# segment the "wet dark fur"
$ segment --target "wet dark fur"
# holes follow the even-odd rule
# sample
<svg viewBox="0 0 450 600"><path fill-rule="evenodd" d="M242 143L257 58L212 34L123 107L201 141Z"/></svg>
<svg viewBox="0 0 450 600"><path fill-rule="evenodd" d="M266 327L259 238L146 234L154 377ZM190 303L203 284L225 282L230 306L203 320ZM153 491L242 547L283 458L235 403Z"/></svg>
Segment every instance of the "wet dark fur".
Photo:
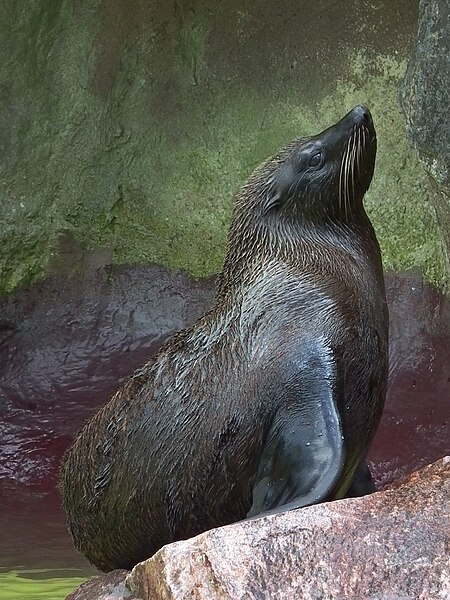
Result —
<svg viewBox="0 0 450 600"><path fill-rule="evenodd" d="M331 361L339 366L339 382L345 392L339 411L345 435L346 461L340 484L329 496L344 496L359 462L365 455L381 415L386 387L387 347L387 317L382 270L378 244L361 202L372 175L375 142L361 125L343 139L327 172L296 173L296 160L309 141L297 140L257 170L244 186L235 203L228 250L214 308L192 326L176 335L89 421L67 453L61 471L62 497L75 545L99 569L129 568L151 555L166 543L245 518L250 509L259 460L283 395L279 391L289 374L291 353L316 335L324 340Z"/></svg>

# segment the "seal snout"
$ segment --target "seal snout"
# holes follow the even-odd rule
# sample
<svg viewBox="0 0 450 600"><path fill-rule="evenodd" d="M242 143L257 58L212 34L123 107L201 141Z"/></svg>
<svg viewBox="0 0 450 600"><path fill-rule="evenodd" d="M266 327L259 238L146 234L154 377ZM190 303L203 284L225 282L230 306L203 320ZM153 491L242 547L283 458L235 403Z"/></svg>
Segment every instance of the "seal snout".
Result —
<svg viewBox="0 0 450 600"><path fill-rule="evenodd" d="M364 125L371 127L373 126L373 122L371 114L369 110L366 106L362 105L358 105L349 113L354 120L355 124L359 124Z"/></svg>

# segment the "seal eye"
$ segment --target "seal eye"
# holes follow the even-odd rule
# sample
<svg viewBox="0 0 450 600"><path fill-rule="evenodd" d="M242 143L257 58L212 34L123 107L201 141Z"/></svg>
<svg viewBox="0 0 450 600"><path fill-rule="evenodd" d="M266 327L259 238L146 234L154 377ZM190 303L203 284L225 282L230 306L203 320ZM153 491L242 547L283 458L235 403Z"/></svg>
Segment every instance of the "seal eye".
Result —
<svg viewBox="0 0 450 600"><path fill-rule="evenodd" d="M312 156L309 161L309 167L312 168L317 168L321 166L323 161L323 157L322 152L318 152Z"/></svg>

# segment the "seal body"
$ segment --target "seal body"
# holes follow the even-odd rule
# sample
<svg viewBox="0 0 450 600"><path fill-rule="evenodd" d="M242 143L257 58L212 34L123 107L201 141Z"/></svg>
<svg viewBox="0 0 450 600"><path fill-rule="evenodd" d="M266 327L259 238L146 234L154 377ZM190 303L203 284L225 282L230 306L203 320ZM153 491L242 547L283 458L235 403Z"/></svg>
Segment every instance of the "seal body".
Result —
<svg viewBox="0 0 450 600"><path fill-rule="evenodd" d="M228 252L219 282L215 307L189 328L175 335L84 427L63 460L60 486L70 529L77 548L99 569L131 568L169 542L187 538L208 529L269 512L287 510L345 496L364 470L364 459L382 413L387 383L388 321L380 253L375 235L361 202L373 175L377 139L368 109L359 105L334 125L317 136L293 142L255 171L236 199L230 232Z"/></svg>

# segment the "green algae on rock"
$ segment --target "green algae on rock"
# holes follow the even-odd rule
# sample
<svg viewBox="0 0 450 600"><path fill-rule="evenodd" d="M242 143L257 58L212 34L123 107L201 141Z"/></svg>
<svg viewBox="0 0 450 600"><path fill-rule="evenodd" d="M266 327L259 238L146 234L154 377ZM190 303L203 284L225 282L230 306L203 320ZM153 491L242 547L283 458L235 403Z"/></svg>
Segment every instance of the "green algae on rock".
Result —
<svg viewBox="0 0 450 600"><path fill-rule="evenodd" d="M0 293L28 284L45 274L59 252L58 236L64 231L73 236L84 249L107 248L110 262L119 264L157 263L198 277L219 271L224 254L233 194L257 164L290 139L317 131L360 102L369 104L379 135L378 165L367 206L379 236L387 268L419 268L427 280L441 286L443 271L439 236L420 165L406 143L397 92L416 25L417 3L411 0L375 6L365 1L356 7L348 0L349 9L321 0L311 5L288 0L281 12L274 3L247 2L245 8L236 0L206 5L196 1L181 0L174 7L161 1L150 5L143 0L72 4L63 0L53 3L19 0L0 7L0 91L1 153L0 172ZM346 43L336 44L336 28Z"/></svg>

